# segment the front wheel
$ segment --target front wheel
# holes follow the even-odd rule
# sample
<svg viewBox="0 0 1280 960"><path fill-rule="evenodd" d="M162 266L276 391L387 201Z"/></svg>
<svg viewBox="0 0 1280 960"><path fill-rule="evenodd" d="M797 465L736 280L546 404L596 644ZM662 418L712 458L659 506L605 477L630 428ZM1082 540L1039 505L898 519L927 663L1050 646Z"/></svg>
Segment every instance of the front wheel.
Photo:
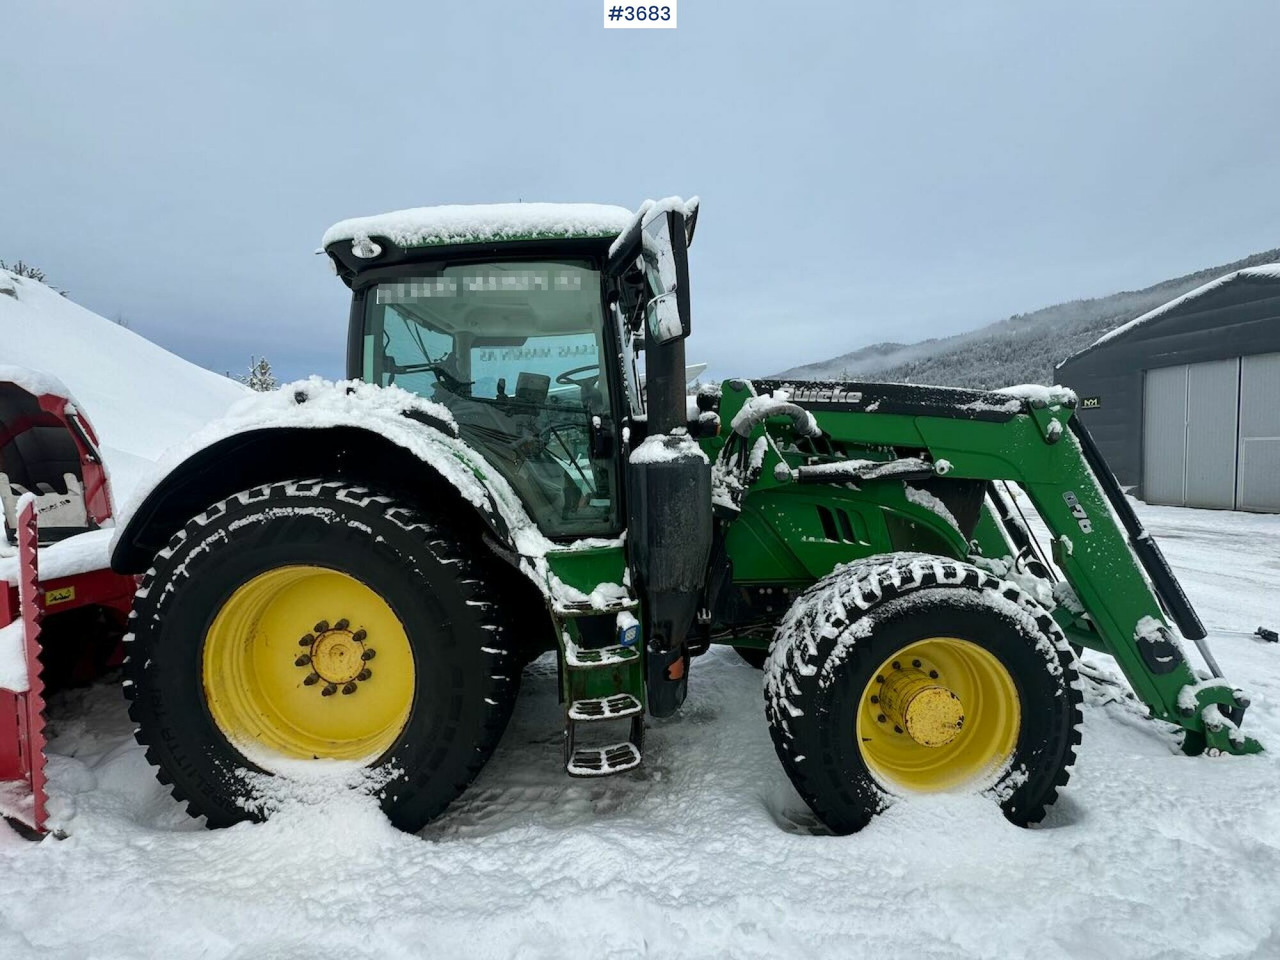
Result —
<svg viewBox="0 0 1280 960"><path fill-rule="evenodd" d="M376 791L391 822L408 831L418 830L464 790L494 749L509 717L518 688L519 666L509 649L506 621L478 559L459 536L411 505L338 481L309 480L274 483L237 494L193 517L158 556L138 590L126 643L131 716L149 759L189 810L215 827L265 815L258 791L262 776L317 776L333 760L370 768L360 779Z"/></svg>
<svg viewBox="0 0 1280 960"><path fill-rule="evenodd" d="M1079 738L1080 700L1072 651L1050 615L1016 586L968 564L929 555L905 554L870 559L839 568L799 598L780 625L766 670L766 708L776 750L798 791L824 823L840 834L856 831L894 800L913 794L958 790L986 792L999 803L1008 819L1020 826L1039 821L1068 777Z"/></svg>

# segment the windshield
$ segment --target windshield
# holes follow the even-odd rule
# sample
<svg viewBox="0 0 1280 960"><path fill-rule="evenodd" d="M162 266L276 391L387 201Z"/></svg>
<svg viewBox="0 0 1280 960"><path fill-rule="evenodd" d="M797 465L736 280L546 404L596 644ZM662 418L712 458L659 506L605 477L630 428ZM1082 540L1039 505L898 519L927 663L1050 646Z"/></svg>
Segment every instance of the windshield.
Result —
<svg viewBox="0 0 1280 960"><path fill-rule="evenodd" d="M613 457L592 455L594 420L603 428L610 421L608 390L601 363L606 357L600 275L588 262L519 262L448 266L432 274L380 282L367 293L363 353L363 378L383 385L394 384L449 406L463 436L512 483L542 530L552 536L602 535L617 531Z"/></svg>

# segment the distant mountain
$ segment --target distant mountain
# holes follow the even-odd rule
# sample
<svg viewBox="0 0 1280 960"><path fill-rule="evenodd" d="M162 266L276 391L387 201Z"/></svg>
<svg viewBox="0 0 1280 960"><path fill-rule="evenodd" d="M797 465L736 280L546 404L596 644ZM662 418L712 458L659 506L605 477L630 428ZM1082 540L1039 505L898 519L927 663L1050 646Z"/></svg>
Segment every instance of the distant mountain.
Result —
<svg viewBox="0 0 1280 960"><path fill-rule="evenodd" d="M1076 300L1009 317L967 333L910 344L878 343L826 360L795 367L778 374L778 378L813 379L866 379L959 386L987 389L1022 383L1053 383L1053 366L1072 354L1090 345L1097 337L1217 277L1242 268L1280 261L1280 248L1155 284L1142 290L1122 292L1098 298Z"/></svg>

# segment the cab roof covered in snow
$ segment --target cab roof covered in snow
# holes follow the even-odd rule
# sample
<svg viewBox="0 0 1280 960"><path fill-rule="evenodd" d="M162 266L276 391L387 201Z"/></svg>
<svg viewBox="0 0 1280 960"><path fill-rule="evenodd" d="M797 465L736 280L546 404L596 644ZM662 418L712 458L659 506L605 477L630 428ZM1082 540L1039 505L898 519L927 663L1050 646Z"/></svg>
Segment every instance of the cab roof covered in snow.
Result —
<svg viewBox="0 0 1280 960"><path fill-rule="evenodd" d="M504 203L479 205L450 205L414 208L377 215L344 220L329 228L324 235L321 245L326 249L336 242L350 241L358 247L383 238L402 248L556 239L614 238L627 226L633 217L632 211L619 206L583 203Z"/></svg>

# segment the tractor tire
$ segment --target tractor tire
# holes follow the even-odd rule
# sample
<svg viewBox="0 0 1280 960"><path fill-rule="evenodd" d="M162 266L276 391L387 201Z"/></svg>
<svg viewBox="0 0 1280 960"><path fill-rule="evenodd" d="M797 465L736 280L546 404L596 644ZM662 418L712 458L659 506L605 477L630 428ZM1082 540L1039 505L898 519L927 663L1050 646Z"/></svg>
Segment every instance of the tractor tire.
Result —
<svg viewBox="0 0 1280 960"><path fill-rule="evenodd" d="M506 727L518 691L519 667L502 607L485 576L486 557L438 519L404 502L343 482L314 479L272 483L240 492L193 517L159 553L138 588L126 639L126 687L137 739L175 797L214 828L267 817L290 779L324 776L319 760L345 760L346 777L377 796L393 825L417 832L465 790L491 755Z"/></svg>
<svg viewBox="0 0 1280 960"><path fill-rule="evenodd" d="M838 834L853 833L902 796L946 790L980 791L997 801L1010 821L1023 826L1040 821L1068 778L1080 740L1081 700L1073 652L1052 616L1017 586L967 563L925 554L894 554L841 566L801 595L780 624L765 672L766 711L775 748L794 786L824 824Z"/></svg>

